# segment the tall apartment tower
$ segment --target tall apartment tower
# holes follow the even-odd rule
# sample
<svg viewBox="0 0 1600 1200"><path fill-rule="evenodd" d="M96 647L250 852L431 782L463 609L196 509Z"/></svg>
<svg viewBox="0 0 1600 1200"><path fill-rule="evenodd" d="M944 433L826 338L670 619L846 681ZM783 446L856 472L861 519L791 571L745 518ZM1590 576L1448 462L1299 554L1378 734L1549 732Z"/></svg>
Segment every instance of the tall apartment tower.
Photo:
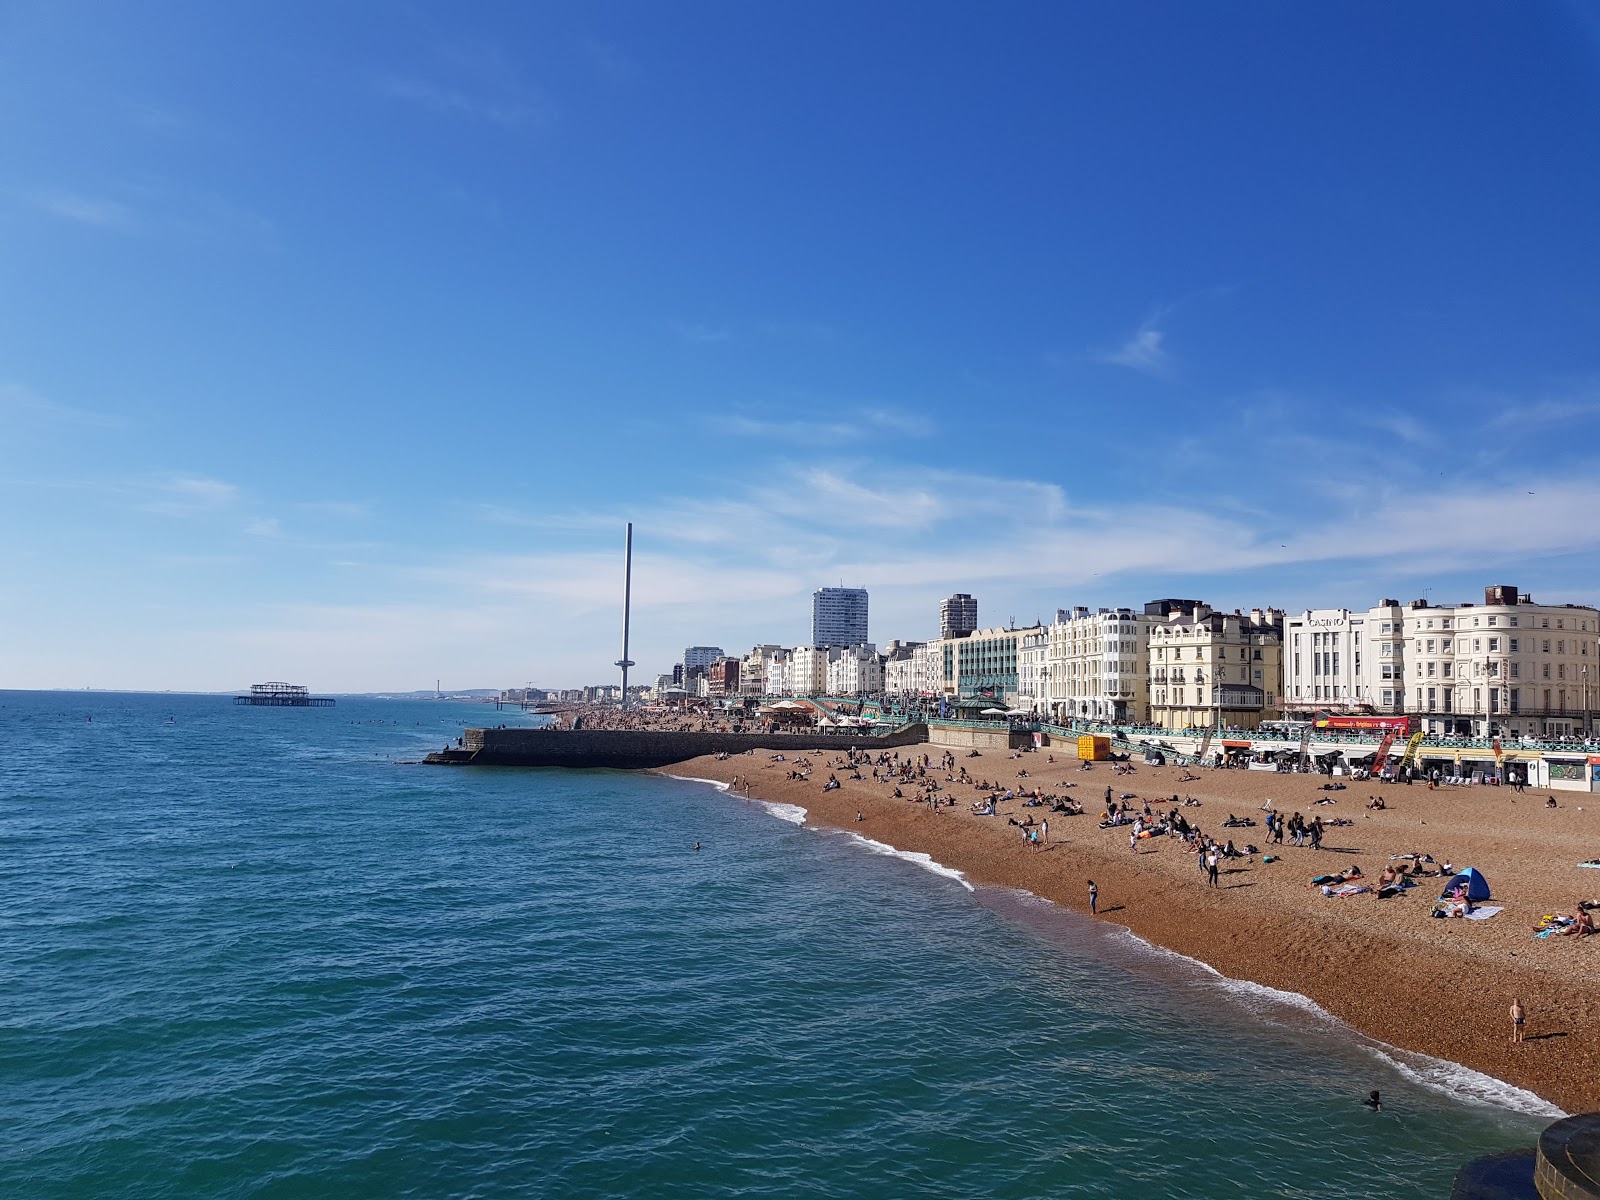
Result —
<svg viewBox="0 0 1600 1200"><path fill-rule="evenodd" d="M824 587L813 593L812 642L813 647L862 645L868 643L868 594L865 588Z"/></svg>
<svg viewBox="0 0 1600 1200"><path fill-rule="evenodd" d="M714 646L690 646L685 649L682 664L685 670L697 668L707 668L720 658L724 657L724 652L722 648Z"/></svg>
<svg viewBox="0 0 1600 1200"><path fill-rule="evenodd" d="M964 593L958 593L940 601L940 639L958 638L968 636L978 628L977 600L972 596Z"/></svg>

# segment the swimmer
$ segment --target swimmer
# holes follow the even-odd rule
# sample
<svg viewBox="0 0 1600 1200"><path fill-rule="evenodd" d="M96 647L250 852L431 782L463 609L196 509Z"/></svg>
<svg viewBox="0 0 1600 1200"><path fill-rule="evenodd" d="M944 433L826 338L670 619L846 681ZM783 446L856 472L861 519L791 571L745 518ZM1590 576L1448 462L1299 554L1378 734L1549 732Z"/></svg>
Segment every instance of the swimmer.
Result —
<svg viewBox="0 0 1600 1200"><path fill-rule="evenodd" d="M701 843L697 841L694 846L694 851L701 851Z"/></svg>
<svg viewBox="0 0 1600 1200"><path fill-rule="evenodd" d="M1370 1108L1375 1111L1382 1111L1382 1105L1379 1090L1372 1090L1367 1098L1362 1101L1363 1105Z"/></svg>

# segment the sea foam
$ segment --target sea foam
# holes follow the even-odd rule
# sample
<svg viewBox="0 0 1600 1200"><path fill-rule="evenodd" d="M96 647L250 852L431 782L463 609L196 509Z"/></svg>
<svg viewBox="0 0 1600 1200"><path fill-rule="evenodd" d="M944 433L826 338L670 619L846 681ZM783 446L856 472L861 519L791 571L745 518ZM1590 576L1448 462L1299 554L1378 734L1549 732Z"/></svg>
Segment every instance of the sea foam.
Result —
<svg viewBox="0 0 1600 1200"><path fill-rule="evenodd" d="M730 786L727 782L705 778L667 774L667 777L688 782L696 782L710 785L724 792L728 791Z"/></svg>
<svg viewBox="0 0 1600 1200"><path fill-rule="evenodd" d="M936 862L928 853L905 851L884 843L851 832L850 837L873 853L903 859L941 876L954 880L969 891L975 890L972 884L967 881L963 872Z"/></svg>
<svg viewBox="0 0 1600 1200"><path fill-rule="evenodd" d="M1264 1003L1284 1006L1349 1032L1359 1049L1385 1063L1412 1082L1464 1102L1484 1104L1538 1117L1556 1119L1567 1115L1563 1110L1531 1092L1463 1065L1416 1052L1406 1051L1361 1033L1305 995L1227 976L1203 961L1154 944L1125 928L1120 932L1137 950L1181 961L1196 968L1228 995L1253 1007Z"/></svg>
<svg viewBox="0 0 1600 1200"><path fill-rule="evenodd" d="M791 804L765 801L758 801L760 805L769 815L798 826L804 826L808 810L800 806Z"/></svg>

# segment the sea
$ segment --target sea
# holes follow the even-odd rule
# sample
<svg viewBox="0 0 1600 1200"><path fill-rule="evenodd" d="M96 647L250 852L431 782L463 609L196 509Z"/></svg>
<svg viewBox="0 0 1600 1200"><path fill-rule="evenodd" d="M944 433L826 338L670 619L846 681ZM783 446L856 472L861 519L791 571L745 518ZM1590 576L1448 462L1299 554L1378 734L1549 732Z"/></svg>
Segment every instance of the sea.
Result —
<svg viewBox="0 0 1600 1200"><path fill-rule="evenodd" d="M539 720L479 703L342 699L331 709L237 708L226 695L0 692L0 1197L30 1198L675 1197L1445 1197L1456 1169L1476 1155L1530 1145L1557 1110L1491 1078L1364 1039L1302 998L1228 980L1114 927L852 834L813 827L799 808L742 800L707 782L623 772L426 767L416 761L475 726ZM1381 1113L1360 1104L1379 1088Z"/></svg>

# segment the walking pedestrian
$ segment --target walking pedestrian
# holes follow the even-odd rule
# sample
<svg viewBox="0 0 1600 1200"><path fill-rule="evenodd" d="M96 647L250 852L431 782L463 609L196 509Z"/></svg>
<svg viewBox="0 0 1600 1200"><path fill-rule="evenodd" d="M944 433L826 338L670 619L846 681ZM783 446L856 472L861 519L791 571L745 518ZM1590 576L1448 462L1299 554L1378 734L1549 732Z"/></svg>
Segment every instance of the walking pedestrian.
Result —
<svg viewBox="0 0 1600 1200"><path fill-rule="evenodd" d="M1209 883L1213 887L1219 887L1219 853L1213 844L1206 857L1206 866Z"/></svg>
<svg viewBox="0 0 1600 1200"><path fill-rule="evenodd" d="M1092 916L1097 914L1098 889L1094 881L1089 879L1088 886L1089 902Z"/></svg>

